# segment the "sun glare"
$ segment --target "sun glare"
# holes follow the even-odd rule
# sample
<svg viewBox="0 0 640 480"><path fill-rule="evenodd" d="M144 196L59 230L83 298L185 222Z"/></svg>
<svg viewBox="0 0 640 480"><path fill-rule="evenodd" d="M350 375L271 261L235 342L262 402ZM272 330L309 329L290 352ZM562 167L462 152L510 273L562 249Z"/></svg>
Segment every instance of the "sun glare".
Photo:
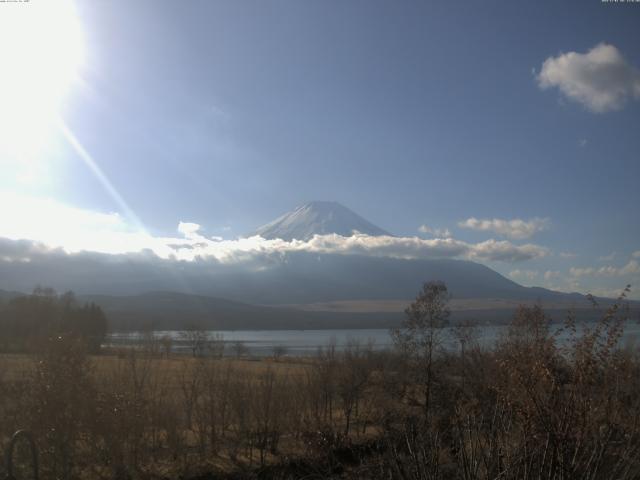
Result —
<svg viewBox="0 0 640 480"><path fill-rule="evenodd" d="M55 128L55 119L64 98L77 75L84 58L83 39L79 21L72 2L65 0L34 0L26 3L3 3L0 18L0 164L22 167L42 160L47 141Z"/></svg>

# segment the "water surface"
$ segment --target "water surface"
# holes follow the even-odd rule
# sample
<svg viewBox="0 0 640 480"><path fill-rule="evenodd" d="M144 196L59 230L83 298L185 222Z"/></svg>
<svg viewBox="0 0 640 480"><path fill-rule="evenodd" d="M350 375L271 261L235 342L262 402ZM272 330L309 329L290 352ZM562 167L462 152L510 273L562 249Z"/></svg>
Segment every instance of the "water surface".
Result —
<svg viewBox="0 0 640 480"><path fill-rule="evenodd" d="M223 338L225 346L225 354L233 355L233 343L242 342L250 355L259 356L271 355L276 347L283 347L288 355L313 355L319 347L334 344L337 350L343 350L349 342L357 342L363 345L370 345L376 350L392 348L393 343L388 329L327 329L327 330L224 330L207 332L210 338ZM474 337L481 346L490 346L496 342L505 330L506 326L482 326L474 328ZM138 332L118 332L110 334L107 342L108 346L137 345L142 343L150 334ZM173 350L180 351L189 348L181 331L153 331L154 338L169 336L173 341ZM640 335L640 324L631 321L627 323L620 345L636 345ZM448 328L442 331L443 347L450 349L459 349L459 343L452 329ZM565 341L569 337L565 334L560 334L559 341ZM550 330L554 331L561 325L552 325ZM583 324L588 327L594 327L594 322Z"/></svg>

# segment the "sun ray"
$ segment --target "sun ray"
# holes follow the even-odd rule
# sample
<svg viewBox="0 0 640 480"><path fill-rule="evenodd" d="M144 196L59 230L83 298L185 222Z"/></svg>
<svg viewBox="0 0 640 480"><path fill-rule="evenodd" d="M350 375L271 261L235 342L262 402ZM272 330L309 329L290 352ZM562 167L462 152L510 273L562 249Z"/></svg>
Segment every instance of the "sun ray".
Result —
<svg viewBox="0 0 640 480"><path fill-rule="evenodd" d="M146 229L143 224L135 213L129 206L91 155L83 146L75 135L68 127L62 118L58 118L57 126L63 136L94 175L113 200L125 215L128 220L138 229L142 232L147 233Z"/></svg>
<svg viewBox="0 0 640 480"><path fill-rule="evenodd" d="M57 126L63 136L105 189L124 214L130 223L141 233L151 238L150 235L142 222L120 194L91 155L85 148L67 125L62 118L58 117L57 122ZM186 280L183 274L178 270L171 270L166 272L181 284L184 291L194 294L192 286Z"/></svg>

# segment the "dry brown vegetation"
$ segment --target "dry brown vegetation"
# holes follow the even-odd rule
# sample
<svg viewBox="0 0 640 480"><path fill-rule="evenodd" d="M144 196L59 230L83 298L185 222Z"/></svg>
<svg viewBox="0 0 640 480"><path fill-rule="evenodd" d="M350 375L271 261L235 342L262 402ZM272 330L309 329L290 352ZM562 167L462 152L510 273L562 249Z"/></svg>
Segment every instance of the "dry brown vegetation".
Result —
<svg viewBox="0 0 640 480"><path fill-rule="evenodd" d="M395 334L397 350L377 353L371 347L353 342L340 352L330 344L308 358L253 361L212 355L168 355L161 342L149 342L148 348L123 350L119 355L89 356L78 338L59 336L51 338L37 355L5 355L0 358L0 446L4 452L10 433L22 427L32 431L39 447L43 478L214 478L212 472L232 478L292 478L511 479L638 478L640 474L640 358L637 352L620 348L618 342L627 317L623 295L594 328L582 331L570 315L562 325L551 325L540 306L521 307L506 334L493 348L483 349L475 342L473 325L458 326L459 352L445 352L439 347L440 330L449 317L446 287L429 283L407 311L407 320ZM557 342L560 330L571 334L569 343Z"/></svg>

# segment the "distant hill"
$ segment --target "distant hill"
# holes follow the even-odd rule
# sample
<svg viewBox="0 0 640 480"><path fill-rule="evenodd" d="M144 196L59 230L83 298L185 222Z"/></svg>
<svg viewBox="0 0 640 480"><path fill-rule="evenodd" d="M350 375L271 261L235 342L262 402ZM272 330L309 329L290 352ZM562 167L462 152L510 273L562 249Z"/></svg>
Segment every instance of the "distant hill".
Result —
<svg viewBox="0 0 640 480"><path fill-rule="evenodd" d="M253 234L268 239L278 238L289 241L294 239L301 240L308 240L314 236L334 233L343 236L350 236L357 232L373 236L390 235L389 233L371 223L344 206L336 202L324 201L313 201L305 204L285 214L273 221L257 229Z"/></svg>
<svg viewBox="0 0 640 480"><path fill-rule="evenodd" d="M254 305L205 296L171 292L150 292L145 294L129 296L83 295L78 300L85 302L94 302L102 308L113 331L145 329L163 330L197 328L228 330L243 329L293 329L386 328L396 325L401 316L401 312L379 312L369 313L340 312L328 314L324 312L310 312L299 309Z"/></svg>
<svg viewBox="0 0 640 480"><path fill-rule="evenodd" d="M15 297L24 295L24 293L14 291L10 291L0 290L0 305L5 303L9 301L11 299Z"/></svg>
<svg viewBox="0 0 640 480"><path fill-rule="evenodd" d="M117 296L111 295L81 295L77 297L79 302L93 302L103 309L111 331L152 330L177 330L195 328L224 330L329 329L390 328L397 326L404 316L404 309L410 303L411 299L386 301L372 300L344 301L309 304L284 305L280 306L255 305L206 296L174 292L148 292L140 295ZM484 324L499 324L508 322L519 304L532 302L534 300L472 299L455 299L451 301L452 323L469 320ZM543 307L554 321L562 320L569 309L573 309L581 320L596 320L601 314L601 310L594 310L583 297L574 301L564 298L541 303ZM24 294L19 292L8 292L0 290L0 297L5 299ZM640 306L640 302L632 302L632 308L637 312ZM603 300L602 306L606 307L611 300Z"/></svg>
<svg viewBox="0 0 640 480"><path fill-rule="evenodd" d="M108 319L111 330L116 331L151 329L158 330L174 330L196 328L224 330L327 329L389 328L396 327L404 316L404 309L411 300L394 302L386 308L381 308L374 303L359 302L359 308L349 308L350 301L342 305L294 305L283 307L255 305L198 295L192 295L173 292L150 292L141 295L125 296L85 295L78 300L94 302L102 308ZM468 320L483 324L499 324L508 322L519 304L528 302L476 299L467 301L451 301L453 323ZM586 302L564 303L542 303L547 314L555 321L564 319L569 309L573 309L581 320L596 320L601 315L601 311L592 309Z"/></svg>

